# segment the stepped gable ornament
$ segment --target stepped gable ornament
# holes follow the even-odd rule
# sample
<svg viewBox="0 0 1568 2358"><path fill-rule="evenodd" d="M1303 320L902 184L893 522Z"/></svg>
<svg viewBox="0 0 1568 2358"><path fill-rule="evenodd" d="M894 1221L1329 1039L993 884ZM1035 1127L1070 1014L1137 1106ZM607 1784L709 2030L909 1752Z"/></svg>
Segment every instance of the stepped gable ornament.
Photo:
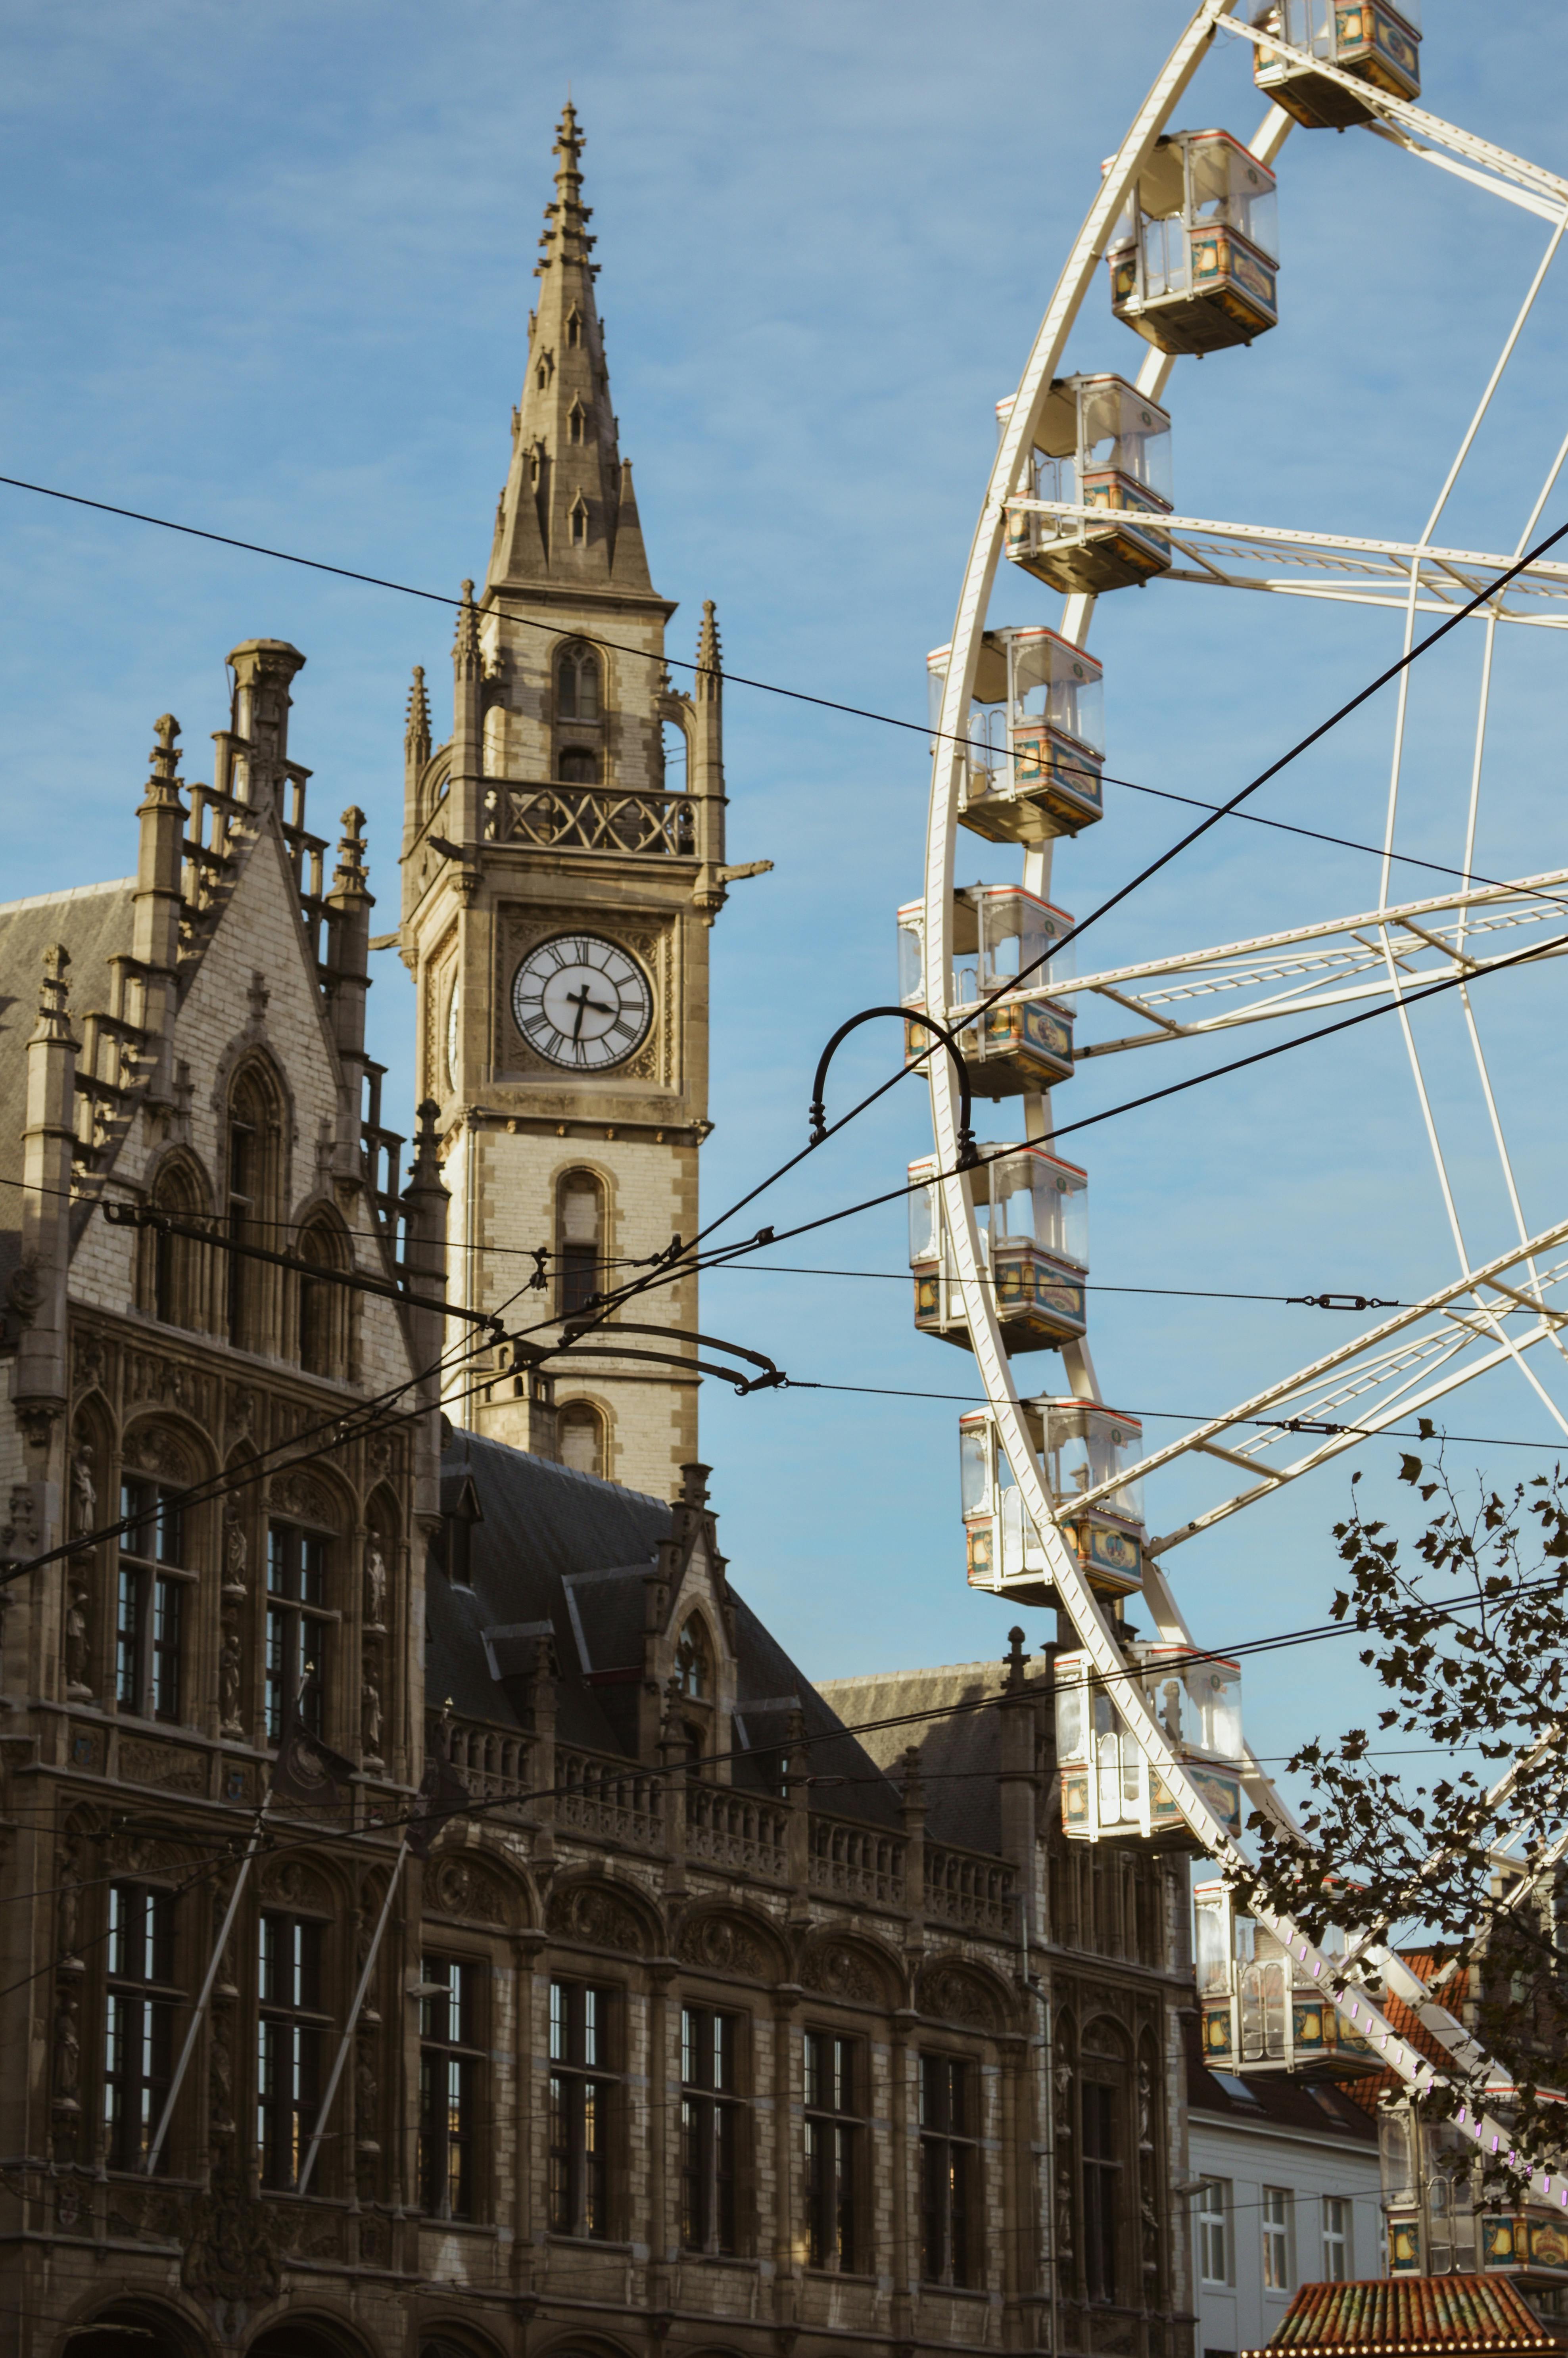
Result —
<svg viewBox="0 0 1568 2358"><path fill-rule="evenodd" d="M710 1914L697 1918L683 1928L676 1945L678 1954L685 1963L721 1974L735 1973L759 1981L769 1977L769 1958L762 1944L747 1927L730 1916Z"/></svg>
<svg viewBox="0 0 1568 2358"><path fill-rule="evenodd" d="M921 2010L930 2017L981 2029L995 2030L998 2020L998 2009L992 1991L977 1976L957 1963L940 1963L926 1968L920 1980Z"/></svg>
<svg viewBox="0 0 1568 2358"><path fill-rule="evenodd" d="M825 1996L866 2004L879 2004L885 1995L881 1981L868 1962L856 1950L842 1943L831 1942L816 1947L808 1953L802 1967L801 1979L805 1985Z"/></svg>
<svg viewBox="0 0 1568 2358"><path fill-rule="evenodd" d="M642 1953L647 1946L643 1925L635 1909L615 1891L602 1884L579 1884L552 1893L547 1914L550 1931L584 1944L630 1954Z"/></svg>

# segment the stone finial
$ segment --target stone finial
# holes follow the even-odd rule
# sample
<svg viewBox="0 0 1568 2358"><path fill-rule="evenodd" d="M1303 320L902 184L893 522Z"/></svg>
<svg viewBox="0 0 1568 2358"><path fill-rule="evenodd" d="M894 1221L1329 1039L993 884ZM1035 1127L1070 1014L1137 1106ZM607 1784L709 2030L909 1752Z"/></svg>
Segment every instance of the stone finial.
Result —
<svg viewBox="0 0 1568 2358"><path fill-rule="evenodd" d="M440 1108L435 1100L427 1098L417 1107L415 1153L410 1183L440 1184L439 1137L438 1129Z"/></svg>
<svg viewBox="0 0 1568 2358"><path fill-rule="evenodd" d="M478 614L473 600L474 582L465 579L461 585L462 600L459 610L454 644L454 665L459 676L477 679L482 676L478 631Z"/></svg>
<svg viewBox="0 0 1568 2358"><path fill-rule="evenodd" d="M38 1021L32 1039L53 1039L73 1044L68 1014L70 954L64 946L56 942L44 950L38 1009Z"/></svg>
<svg viewBox="0 0 1568 2358"><path fill-rule="evenodd" d="M1025 1685L1027 1675L1027 1656L1024 1645L1025 1634L1022 1628L1015 1627L1009 1631L1010 1650L1004 1664L1007 1672L1006 1686L1011 1692Z"/></svg>
<svg viewBox="0 0 1568 2358"><path fill-rule="evenodd" d="M149 799L167 800L178 797L177 777L179 755L177 741L180 733L180 724L172 714L166 713L158 718L154 725L157 741L149 757L152 766L152 773L149 783Z"/></svg>
<svg viewBox="0 0 1568 2358"><path fill-rule="evenodd" d="M341 815L344 834L339 844L339 860L334 874L334 885L339 890L352 886L362 888L366 882L364 831L366 824L365 813L359 806L351 806Z"/></svg>
<svg viewBox="0 0 1568 2358"><path fill-rule="evenodd" d="M902 1803L905 1812L925 1808L925 1801L920 1748L912 1744L903 1750L901 1762Z"/></svg>
<svg viewBox="0 0 1568 2358"><path fill-rule="evenodd" d="M420 763L428 760L432 748L431 724L423 666L416 665L413 670L412 687L409 694L406 731L406 753L408 758Z"/></svg>

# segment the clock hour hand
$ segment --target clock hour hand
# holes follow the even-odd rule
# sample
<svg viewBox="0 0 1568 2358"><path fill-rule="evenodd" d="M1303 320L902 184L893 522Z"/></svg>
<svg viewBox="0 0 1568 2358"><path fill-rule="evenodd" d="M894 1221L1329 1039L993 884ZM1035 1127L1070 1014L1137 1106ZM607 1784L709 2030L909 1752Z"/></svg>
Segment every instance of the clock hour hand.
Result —
<svg viewBox="0 0 1568 2358"><path fill-rule="evenodd" d="M578 1011L571 1036L574 1042L579 1039L585 1013L591 1008L595 1011L610 1015L616 1013L616 1010L591 1000L586 983L578 991L566 993L568 1001L577 1007Z"/></svg>

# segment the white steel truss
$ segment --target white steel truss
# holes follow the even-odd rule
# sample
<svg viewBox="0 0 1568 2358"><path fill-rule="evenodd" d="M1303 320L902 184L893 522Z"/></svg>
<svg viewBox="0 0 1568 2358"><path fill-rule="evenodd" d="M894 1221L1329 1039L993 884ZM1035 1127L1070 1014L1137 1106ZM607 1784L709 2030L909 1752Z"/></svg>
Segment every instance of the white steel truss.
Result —
<svg viewBox="0 0 1568 2358"><path fill-rule="evenodd" d="M1477 597L1518 558L1490 552L1138 511L1135 518L1140 534L1168 539L1173 555L1185 559L1158 579L1406 610L1413 571L1418 612L1447 616ZM1568 628L1568 562L1541 558L1475 611L1476 617L1551 629ZM1018 495L1004 500L1004 513L1106 524L1106 508Z"/></svg>

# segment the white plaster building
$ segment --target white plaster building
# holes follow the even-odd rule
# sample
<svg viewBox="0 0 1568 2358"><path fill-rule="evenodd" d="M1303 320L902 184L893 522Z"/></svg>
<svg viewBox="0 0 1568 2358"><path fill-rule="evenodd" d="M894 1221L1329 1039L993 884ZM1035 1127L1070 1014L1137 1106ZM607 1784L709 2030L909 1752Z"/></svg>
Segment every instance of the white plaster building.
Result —
<svg viewBox="0 0 1568 2358"><path fill-rule="evenodd" d="M1281 2075L1240 2075L1207 2071L1194 2051L1188 2064L1190 2200L1199 2358L1225 2358L1268 2344L1302 2282L1377 2277L1385 2270L1377 2129L1374 2120L1344 2089L1330 2083L1310 2084Z"/></svg>

